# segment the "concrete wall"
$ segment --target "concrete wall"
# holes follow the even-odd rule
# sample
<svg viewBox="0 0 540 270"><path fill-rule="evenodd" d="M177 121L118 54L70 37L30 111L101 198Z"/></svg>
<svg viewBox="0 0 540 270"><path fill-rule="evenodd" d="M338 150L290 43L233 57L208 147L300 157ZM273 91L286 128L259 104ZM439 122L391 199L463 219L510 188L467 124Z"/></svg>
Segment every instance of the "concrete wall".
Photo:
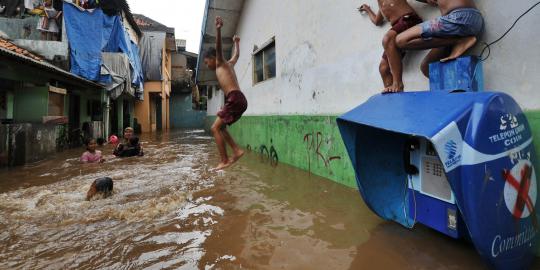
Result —
<svg viewBox="0 0 540 270"><path fill-rule="evenodd" d="M162 117L161 122L162 130L166 131L170 129L170 113L169 102L171 90L172 59L171 52L167 51L164 46L162 53L162 76L163 80L159 81L149 81L144 83L145 92L143 101L137 101L135 104L135 116L137 119L139 124L141 124L142 132L151 132L155 131L151 124L151 115L150 102L153 102L150 98L150 93L157 93L161 95L162 102L161 105L161 113Z"/></svg>
<svg viewBox="0 0 540 270"><path fill-rule="evenodd" d="M207 105L207 112L209 116L215 116L219 110L224 104L224 95L222 91L220 90L215 86L209 88L208 93L208 97L209 97ZM252 100L248 99L248 110L250 109L249 107L253 106L252 104ZM244 89L243 93L247 95L246 91ZM248 111L245 115L249 115Z"/></svg>
<svg viewBox="0 0 540 270"><path fill-rule="evenodd" d="M190 93L173 93L170 100L171 128L176 129L199 128L203 128L205 124L206 116L206 111L193 111L192 94Z"/></svg>
<svg viewBox="0 0 540 270"><path fill-rule="evenodd" d="M14 93L14 121L17 123L42 123L42 117L48 114L48 86L37 86L35 87L26 87L21 89L17 89Z"/></svg>
<svg viewBox="0 0 540 270"><path fill-rule="evenodd" d="M9 132L8 125L4 125L0 124L0 169L9 165L9 143L8 136Z"/></svg>
<svg viewBox="0 0 540 270"><path fill-rule="evenodd" d="M127 19L125 12L122 11L122 18L124 27L128 34L130 38L135 44L139 44L139 38Z"/></svg>
<svg viewBox="0 0 540 270"><path fill-rule="evenodd" d="M171 79L178 82L187 81L189 81L189 77L190 75L187 71L187 57L184 55L180 53L175 53L173 54L172 55L172 75L171 73L172 78Z"/></svg>
<svg viewBox="0 0 540 270"><path fill-rule="evenodd" d="M13 92L9 91L6 94L6 99L7 103L6 110L6 115L5 115L7 119L13 119L14 105L14 96Z"/></svg>
<svg viewBox="0 0 540 270"><path fill-rule="evenodd" d="M32 124L27 124L0 125L0 141L2 142L0 148L0 167L11 166L18 166L42 160L55 153L57 148L57 139L61 132L62 127L54 125Z"/></svg>
<svg viewBox="0 0 540 270"><path fill-rule="evenodd" d="M66 61L68 58L68 46L67 42L49 41L45 41L25 40L19 39L21 40L15 40L14 43L19 46L35 53L42 56L46 59L51 61L57 56L61 57L61 60Z"/></svg>
<svg viewBox="0 0 540 270"><path fill-rule="evenodd" d="M150 120L150 101L149 90L147 87L147 83L145 83L144 88L145 89L144 94L144 100L142 101L135 101L135 118L137 118L137 122L141 125L142 132L147 132L151 131Z"/></svg>
<svg viewBox="0 0 540 270"><path fill-rule="evenodd" d="M0 88L0 119L6 119L7 117L8 112L7 103L8 105L7 96L8 91L2 91Z"/></svg>
<svg viewBox="0 0 540 270"><path fill-rule="evenodd" d="M68 44L66 32L63 31L61 39L63 41L45 41L41 40L41 33L36 28L39 18L38 16L33 16L22 19L16 18L0 18L0 31L5 33L17 45L44 57L48 60L53 60L55 56L60 56L65 62L68 58ZM65 30L65 25L61 28Z"/></svg>
<svg viewBox="0 0 540 270"><path fill-rule="evenodd" d="M0 31L4 32L10 39L20 39L41 40L41 32L37 28L38 22L40 18L39 16L31 16L23 19L17 18L12 18L0 17Z"/></svg>
<svg viewBox="0 0 540 270"><path fill-rule="evenodd" d="M239 138L238 142L245 147L270 143L266 138L272 138L283 162L302 168L306 165L306 158L294 155L305 148L302 135L320 131L324 134L335 134L337 127L334 121L321 121L318 117L334 118L364 102L383 88L378 69L383 51L381 44L383 35L390 27L387 22L383 27L375 27L367 17L355 10L362 2L349 0L339 1L317 0L279 1L246 0L236 31L241 37L241 55L235 69L241 88L248 100L249 106L244 118L231 128L232 133ZM540 6L523 18L506 38L492 47L492 56L483 63L486 89L494 89L511 94L526 111L536 137L537 152L540 153L540 92L532 87L540 84L540 54L533 49L540 47L540 36L534 34L540 22ZM486 30L481 40L491 42L501 35L521 13L534 4L533 0L514 1L511 5L502 0L481 0L476 1L486 20ZM251 52L255 46L260 46L275 36L276 56L276 78L253 85ZM405 58L404 79L407 91L429 89L428 80L419 71L420 62L427 52L409 52ZM352 170L340 175L329 175L324 168L314 167L309 171L347 185L353 175ZM223 104L222 91L212 91L208 103L208 115L214 117ZM413 1L409 1L425 20L439 15L438 9ZM258 122L271 126L287 126L290 128L262 128ZM365 0L373 7L377 6L376 0ZM286 138L293 138L297 144L286 143ZM478 45L472 53L477 53L482 46ZM334 152L343 153L338 145ZM289 130L296 130L290 135Z"/></svg>
<svg viewBox="0 0 540 270"><path fill-rule="evenodd" d="M381 39L390 26L375 27L367 17L358 13L356 9L362 2L348 0L335 2L326 0L270 1L252 0L246 2L236 31L241 37L241 56L236 66L236 71L241 87L250 102L247 115L258 115L319 114L330 115L343 113L356 106L381 90L382 86L378 71L382 52ZM492 56L484 63L486 87L510 93L526 110L540 109L540 92L532 87L540 84L540 64L540 55L531 49L540 46L540 36L536 35L536 26L540 24L540 7L521 20L508 37L492 48ZM517 16L533 4L533 0L514 1L510 6L505 0L484 0L476 2L486 18L486 32L481 40L492 41L506 30ZM251 50L255 45L259 46L275 36L277 78L252 86L252 69ZM411 52L405 59L404 80L407 90L428 90L428 80L419 73L419 64L426 52ZM429 19L438 15L438 9L419 3L410 1L424 19ZM376 0L366 0L372 6L376 6ZM512 78L527 78L518 80Z"/></svg>

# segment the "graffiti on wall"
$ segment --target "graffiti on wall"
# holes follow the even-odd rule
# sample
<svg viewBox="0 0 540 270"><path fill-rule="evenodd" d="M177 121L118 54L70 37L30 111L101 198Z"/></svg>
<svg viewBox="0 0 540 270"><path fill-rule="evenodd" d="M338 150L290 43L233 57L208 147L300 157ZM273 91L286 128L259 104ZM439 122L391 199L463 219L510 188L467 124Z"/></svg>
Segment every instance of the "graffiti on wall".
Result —
<svg viewBox="0 0 540 270"><path fill-rule="evenodd" d="M306 146L306 149L308 153L308 168L311 173L312 160L317 160L317 162L322 162L324 165L324 167L330 170L330 166L332 162L337 160L341 160L341 156L329 154L333 141L333 137L324 136L322 132L318 132L306 133L303 138L303 141Z"/></svg>
<svg viewBox="0 0 540 270"><path fill-rule="evenodd" d="M261 162L270 164L273 167L277 167L279 160L278 154L276 150L272 144L273 144L272 140L271 139L271 143L270 147L269 147L264 144L254 147L248 144L245 148L249 151L252 151L259 154L261 161Z"/></svg>

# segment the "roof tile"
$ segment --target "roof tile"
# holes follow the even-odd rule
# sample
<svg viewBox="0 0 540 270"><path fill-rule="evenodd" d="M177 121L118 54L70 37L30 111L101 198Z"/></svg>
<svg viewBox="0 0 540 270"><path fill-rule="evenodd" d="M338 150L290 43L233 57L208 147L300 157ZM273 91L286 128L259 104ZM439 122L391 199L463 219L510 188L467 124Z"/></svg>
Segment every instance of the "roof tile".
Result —
<svg viewBox="0 0 540 270"><path fill-rule="evenodd" d="M31 59L39 61L43 61L43 58L40 56L20 47L19 47L11 42L3 38L0 38L0 48L6 49L12 52L31 58Z"/></svg>

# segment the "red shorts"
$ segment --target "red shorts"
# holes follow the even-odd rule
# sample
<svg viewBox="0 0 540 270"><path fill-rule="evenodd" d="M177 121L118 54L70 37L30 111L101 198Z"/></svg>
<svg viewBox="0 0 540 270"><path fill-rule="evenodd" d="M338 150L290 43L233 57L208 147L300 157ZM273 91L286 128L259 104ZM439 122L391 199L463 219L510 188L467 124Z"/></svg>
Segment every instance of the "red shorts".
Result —
<svg viewBox="0 0 540 270"><path fill-rule="evenodd" d="M399 34L405 31L414 26L422 23L424 21L415 13L410 13L401 17L393 24L391 29ZM383 59L387 59L387 57L386 53L383 53ZM402 57L405 56L405 52L402 52Z"/></svg>
<svg viewBox="0 0 540 270"><path fill-rule="evenodd" d="M240 119L242 115L247 109L248 104L246 99L243 93L239 90L236 90L229 93L225 98L225 104L223 108L216 115L221 118L226 125L231 125Z"/></svg>

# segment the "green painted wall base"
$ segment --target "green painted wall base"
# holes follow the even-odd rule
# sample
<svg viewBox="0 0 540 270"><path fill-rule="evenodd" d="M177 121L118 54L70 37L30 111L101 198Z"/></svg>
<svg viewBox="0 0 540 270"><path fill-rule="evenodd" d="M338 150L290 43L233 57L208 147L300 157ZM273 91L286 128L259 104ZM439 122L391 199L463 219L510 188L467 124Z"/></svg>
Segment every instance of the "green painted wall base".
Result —
<svg viewBox="0 0 540 270"><path fill-rule="evenodd" d="M535 169L537 177L537 182L539 177L540 169L540 111L529 111L525 113L528 119L533 133L533 137L534 137L533 141L535 145L537 160L536 164L535 165ZM540 250L538 250L537 254L540 258ZM540 185L537 185L539 190L538 194L539 192L540 194Z"/></svg>
<svg viewBox="0 0 540 270"><path fill-rule="evenodd" d="M279 166L276 161L286 163L353 188L357 188L353 169L335 122L336 116L248 116L243 118L229 129L238 144L248 149L262 153L269 165ZM540 111L527 111L526 114L533 132L537 158L535 166L537 173L540 172ZM215 117L208 117L207 128L215 121Z"/></svg>
<svg viewBox="0 0 540 270"><path fill-rule="evenodd" d="M537 161L535 165L537 174L537 176L540 171L540 111L529 111L525 113L529 121L533 134L534 139L533 140L535 145L537 157Z"/></svg>
<svg viewBox="0 0 540 270"><path fill-rule="evenodd" d="M239 145L253 151L261 152L269 157L269 163L274 163L273 159L297 167L347 186L356 188L356 183L354 172L337 127L334 116L296 116L246 116L229 128L231 133ZM534 134L534 139L538 160L535 169L540 172L540 111L527 111L526 114ZM207 125L208 129L216 117L209 116Z"/></svg>
<svg viewBox="0 0 540 270"><path fill-rule="evenodd" d="M273 164L277 161L291 165L308 171L316 175L321 176L350 187L356 188L356 182L353 169L336 124L336 116L246 116L229 128L232 136L236 139L238 144L248 149L265 154L268 158L268 163ZM216 117L209 117L208 121L214 121Z"/></svg>

